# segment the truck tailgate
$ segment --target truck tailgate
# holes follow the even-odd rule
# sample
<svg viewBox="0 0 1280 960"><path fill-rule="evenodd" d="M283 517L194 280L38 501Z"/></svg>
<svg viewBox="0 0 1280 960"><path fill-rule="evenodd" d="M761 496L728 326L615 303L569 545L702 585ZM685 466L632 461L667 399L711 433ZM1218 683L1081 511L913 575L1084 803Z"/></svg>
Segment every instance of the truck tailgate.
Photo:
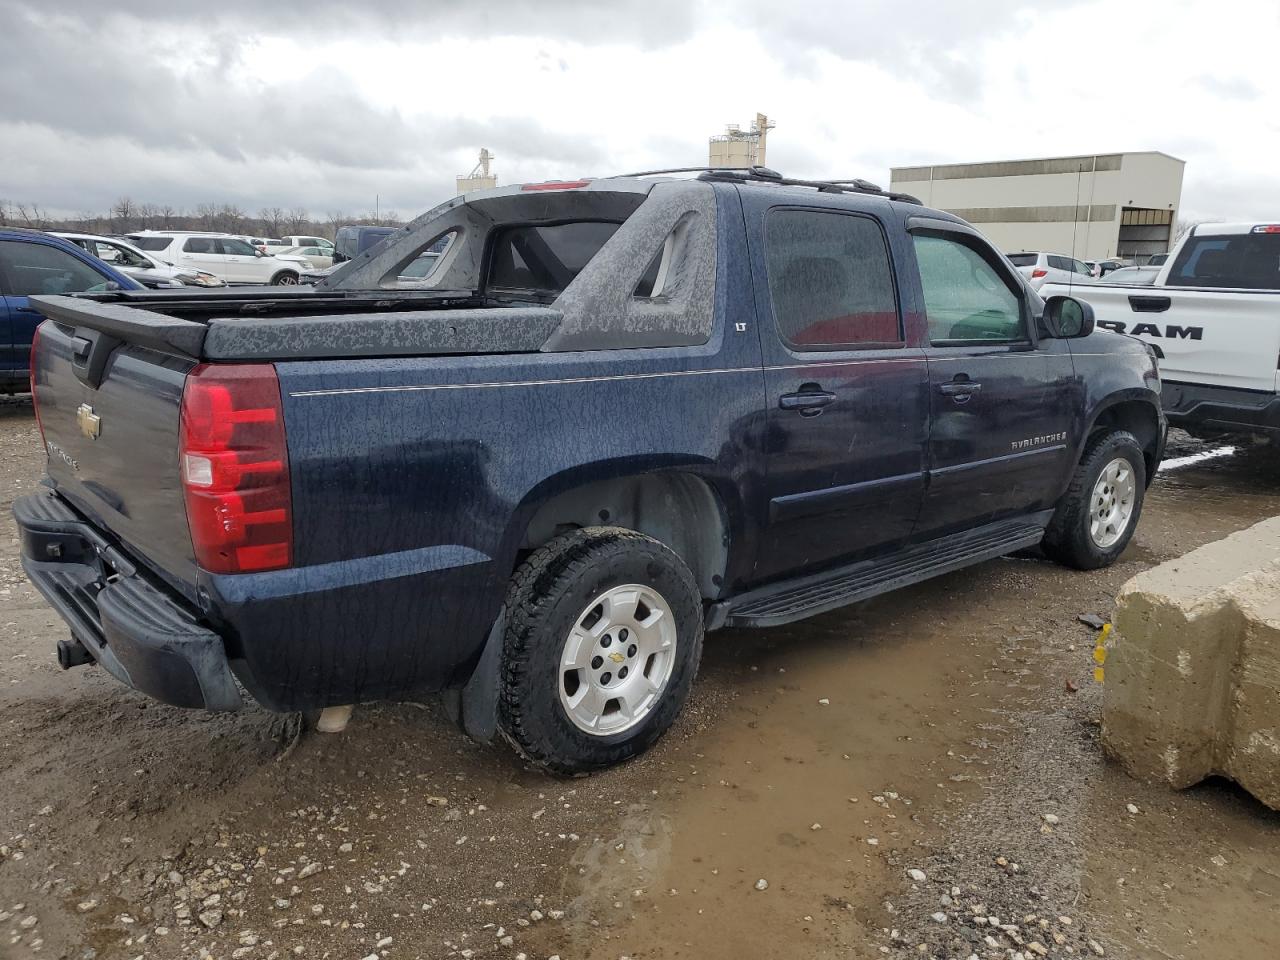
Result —
<svg viewBox="0 0 1280 960"><path fill-rule="evenodd" d="M96 352L91 348L101 333L50 320L41 325L33 362L33 384L48 455L48 475L61 495L173 587L194 600L196 571L179 473L179 424L181 395L186 374L194 365L194 360L129 343L109 342ZM91 373L91 354L106 364Z"/></svg>
<svg viewBox="0 0 1280 960"><path fill-rule="evenodd" d="M1163 356L1159 363L1162 380L1173 382L1186 382L1269 392L1276 390L1277 366L1280 355L1280 293L1196 288L1087 285L1072 286L1056 284L1043 287L1041 297L1068 293L1093 305L1098 325L1138 337L1157 346Z"/></svg>

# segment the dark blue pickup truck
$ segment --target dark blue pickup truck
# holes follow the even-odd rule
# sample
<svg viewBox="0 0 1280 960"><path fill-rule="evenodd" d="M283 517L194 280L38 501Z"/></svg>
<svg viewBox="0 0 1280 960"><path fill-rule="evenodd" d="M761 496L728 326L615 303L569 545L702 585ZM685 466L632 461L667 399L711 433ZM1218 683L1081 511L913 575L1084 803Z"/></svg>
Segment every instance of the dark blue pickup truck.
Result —
<svg viewBox="0 0 1280 960"><path fill-rule="evenodd" d="M45 316L34 352L34 397L48 458L47 489L15 503L26 573L72 627L58 651L64 666L95 662L130 686L173 704L227 711L248 695L272 710L292 711L441 692L464 729L482 739L501 733L524 755L562 773L600 768L643 751L671 724L692 686L706 629L781 625L1036 544L1050 557L1082 570L1110 564L1129 543L1165 441L1153 353L1137 340L1093 328L1091 309L1066 296L1042 302L992 246L962 220L860 182L797 182L757 168L678 179L644 176L504 187L444 203L345 265L313 290L187 293L152 291L33 299ZM431 246L443 250L431 274L404 287L403 269Z"/></svg>

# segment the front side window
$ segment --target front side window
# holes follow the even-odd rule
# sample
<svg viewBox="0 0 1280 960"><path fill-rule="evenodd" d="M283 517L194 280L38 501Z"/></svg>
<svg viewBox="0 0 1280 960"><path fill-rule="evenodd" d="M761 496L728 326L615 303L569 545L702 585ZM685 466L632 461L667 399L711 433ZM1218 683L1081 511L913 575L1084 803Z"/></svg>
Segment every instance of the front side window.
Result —
<svg viewBox="0 0 1280 960"><path fill-rule="evenodd" d="M1021 299L1002 275L974 248L953 238L914 233L913 239L925 302L930 339L934 345L961 342L1018 342L1027 340Z"/></svg>
<svg viewBox="0 0 1280 960"><path fill-rule="evenodd" d="M252 257L256 255L254 247L242 240L234 238L222 238L217 241L220 247L220 252L225 255L236 256L245 256Z"/></svg>
<svg viewBox="0 0 1280 960"><path fill-rule="evenodd" d="M558 296L615 233L619 223L599 221L577 221L568 223L543 226L522 226L505 229L495 238L489 264L488 286L493 290L529 292L542 296Z"/></svg>
<svg viewBox="0 0 1280 960"><path fill-rule="evenodd" d="M4 280L4 293L9 296L55 295L107 289L108 278L68 252L46 244L18 241L0 241L0 275Z"/></svg>
<svg viewBox="0 0 1280 960"><path fill-rule="evenodd" d="M784 341L799 349L831 349L876 344L898 344L902 339L893 276L883 232L877 222L869 217L813 210L777 210L769 216L766 232L767 272L775 322Z"/></svg>
<svg viewBox="0 0 1280 960"><path fill-rule="evenodd" d="M140 254L119 245L103 241L95 241L96 255L101 259L117 267L148 268L154 266Z"/></svg>

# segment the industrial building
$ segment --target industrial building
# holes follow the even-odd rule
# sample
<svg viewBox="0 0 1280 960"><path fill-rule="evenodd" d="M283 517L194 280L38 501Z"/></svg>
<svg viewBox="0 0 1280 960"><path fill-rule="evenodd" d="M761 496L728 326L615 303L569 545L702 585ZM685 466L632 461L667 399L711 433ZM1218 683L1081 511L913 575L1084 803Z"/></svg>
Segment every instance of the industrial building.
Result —
<svg viewBox="0 0 1280 960"><path fill-rule="evenodd" d="M1144 264L1150 256L1170 250L1180 199L1185 162L1161 152L1150 151L1036 159L892 168L890 189L914 195L928 206L948 211L970 222L1005 252L1045 251L1094 260L1117 256Z"/></svg>
<svg viewBox="0 0 1280 960"><path fill-rule="evenodd" d="M459 195L474 191L493 188L497 186L497 174L491 171L490 164L494 158L487 148L481 148L479 155L479 162L468 175L460 175L456 177L456 188Z"/></svg>
<svg viewBox="0 0 1280 960"><path fill-rule="evenodd" d="M755 122L746 131L736 124L727 125L725 134L711 137L709 141L709 166L721 168L746 168L756 165L766 166L767 133L776 126L762 113L758 113Z"/></svg>

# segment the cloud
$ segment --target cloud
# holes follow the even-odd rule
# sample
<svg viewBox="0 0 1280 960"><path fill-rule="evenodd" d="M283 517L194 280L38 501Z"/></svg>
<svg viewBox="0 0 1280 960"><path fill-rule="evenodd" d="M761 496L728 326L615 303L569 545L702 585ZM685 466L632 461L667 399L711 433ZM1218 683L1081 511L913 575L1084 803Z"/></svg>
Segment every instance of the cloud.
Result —
<svg viewBox="0 0 1280 960"><path fill-rule="evenodd" d="M470 170L481 145L492 150L503 182L704 163L708 136L763 109L779 124L770 139L769 164L800 176L860 176L887 183L889 166L1144 149L1166 150L1188 160L1183 208L1211 216L1280 209L1280 189L1267 160L1280 146L1268 64L1280 34L1280 8L1271 0L1242 0L1228 8L1211 0L1131 0L1124 18L1143 24L1143 44L1116 26L1116 8L1106 0L1044 0L1033 5L1003 0L817 0L788 6L769 0L490 1L484 4L315 0L304 9L256 0L227 0L200 13L170 0L137 0L126 6L79 0L40 5L0 0L6 46L0 65L0 127L9 148L0 170L0 196L70 212L105 208L118 196L189 208L200 202L356 210L381 202L409 215L453 193L453 176Z"/></svg>

